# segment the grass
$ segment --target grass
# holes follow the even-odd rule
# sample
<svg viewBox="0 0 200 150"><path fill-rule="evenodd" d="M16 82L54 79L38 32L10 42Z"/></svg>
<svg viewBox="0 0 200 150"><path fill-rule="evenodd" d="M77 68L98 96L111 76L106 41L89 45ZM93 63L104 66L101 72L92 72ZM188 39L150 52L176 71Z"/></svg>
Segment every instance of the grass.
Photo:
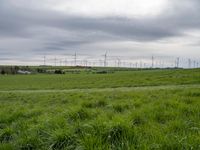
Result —
<svg viewBox="0 0 200 150"><path fill-rule="evenodd" d="M118 71L112 74L89 74L85 73L77 74L53 75L44 74L28 75L10 75L0 76L0 90L19 90L19 89L23 90L48 89L75 89L98 88L103 88L126 87L144 86L161 85L168 85L193 84L200 83L200 69L188 70L184 70L180 69L181 70L155 70L133 71Z"/></svg>
<svg viewBox="0 0 200 150"><path fill-rule="evenodd" d="M4 83L9 80L8 85L0 85L0 90L9 90L6 92L0 92L0 149L5 150L19 149L30 150L34 149L49 150L67 149L68 150L91 150L95 149L102 150L108 150L161 149L200 149L200 86L194 87L189 86L168 88L151 88L150 85L164 85L199 84L200 70L178 70L174 71L140 71L120 72L109 75L104 75L89 74L88 76L83 74L65 75L52 75L8 76L0 77L0 81ZM90 92L81 90L61 92L19 92L14 90L25 89L32 89L23 84L16 85L10 81L20 82L24 78L23 83L33 84L36 89L64 89L58 85L64 85L67 89L74 88L78 88L78 85L73 85L74 79L79 80L91 77L91 80L87 79L88 82L84 81L80 82L82 88L91 88ZM92 90L92 88L114 87L119 84L119 87L128 86L128 81L120 82L125 78L131 82L131 86L143 86L147 85L146 89L136 89L126 90L116 89L105 91ZM54 81L58 81L63 78L62 82L53 84ZM92 85L92 80L96 77L96 82ZM50 87L45 86L48 79ZM98 85L97 82L103 82L103 86ZM148 77L150 81L141 80ZM46 76L48 78L44 81L41 80ZM68 83L64 81L70 78L71 77ZM116 78L122 76L122 80ZM173 79L180 77L177 81ZM39 82L41 86L35 84ZM151 74L152 78L147 76Z"/></svg>

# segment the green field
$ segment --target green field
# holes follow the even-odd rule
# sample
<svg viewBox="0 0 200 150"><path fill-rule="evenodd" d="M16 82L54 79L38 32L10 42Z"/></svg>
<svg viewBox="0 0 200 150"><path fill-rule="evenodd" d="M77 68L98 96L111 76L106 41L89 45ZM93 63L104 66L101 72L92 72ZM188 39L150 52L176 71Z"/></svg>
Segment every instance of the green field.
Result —
<svg viewBox="0 0 200 150"><path fill-rule="evenodd" d="M107 74L99 74L85 73L85 72L78 74L71 74L73 73L61 75L49 74L22 75L10 75L0 76L0 90L25 90L30 89L28 90L61 89L75 89L98 88L105 88L128 87L154 86L167 85L177 85L196 84L200 83L200 69L188 70L183 70L159 70L125 71L117 71L113 73Z"/></svg>
<svg viewBox="0 0 200 150"><path fill-rule="evenodd" d="M39 149L44 150L62 149L71 150L104 150L165 149L173 149L177 150L182 149L200 149L200 69L194 69L188 70L178 69L176 70L146 70L118 71L108 74L95 74L84 72L77 74L69 73L61 75L49 74L19 75L5 75L0 76L0 150L20 149L27 150Z"/></svg>

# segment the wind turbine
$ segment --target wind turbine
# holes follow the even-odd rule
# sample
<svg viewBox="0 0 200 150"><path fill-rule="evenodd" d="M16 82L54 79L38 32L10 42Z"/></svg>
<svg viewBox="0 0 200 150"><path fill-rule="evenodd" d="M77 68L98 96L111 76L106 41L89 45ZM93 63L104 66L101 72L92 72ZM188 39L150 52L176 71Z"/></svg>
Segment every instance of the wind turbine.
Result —
<svg viewBox="0 0 200 150"><path fill-rule="evenodd" d="M108 66L107 65L107 50L104 56L104 67Z"/></svg>

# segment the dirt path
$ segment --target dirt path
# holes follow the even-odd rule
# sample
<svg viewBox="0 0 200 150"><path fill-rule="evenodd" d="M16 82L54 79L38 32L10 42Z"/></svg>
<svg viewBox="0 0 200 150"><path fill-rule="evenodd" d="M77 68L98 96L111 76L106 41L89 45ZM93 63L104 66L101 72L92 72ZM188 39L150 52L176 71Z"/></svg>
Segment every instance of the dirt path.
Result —
<svg viewBox="0 0 200 150"><path fill-rule="evenodd" d="M95 92L114 91L126 91L143 90L154 90L171 89L177 89L194 88L200 88L200 84L192 84L188 85L170 85L154 86L149 86L133 87L125 87L109 88L98 88L82 89L55 89L39 90L0 90L0 93L17 93L15 92L22 93L44 93L61 92Z"/></svg>

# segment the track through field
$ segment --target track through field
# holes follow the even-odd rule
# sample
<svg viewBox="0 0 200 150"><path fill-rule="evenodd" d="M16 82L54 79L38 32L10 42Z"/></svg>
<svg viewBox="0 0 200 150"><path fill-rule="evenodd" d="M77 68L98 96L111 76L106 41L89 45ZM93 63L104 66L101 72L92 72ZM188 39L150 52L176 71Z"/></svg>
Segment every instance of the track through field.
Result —
<svg viewBox="0 0 200 150"><path fill-rule="evenodd" d="M72 92L95 92L112 91L126 91L143 90L156 90L173 89L177 89L194 88L200 88L200 84L187 84L189 85L183 84L185 85L170 85L152 86L145 86L129 87L125 87L107 88L97 88L79 89L58 89L38 90L0 90L0 93L17 93L15 92L24 93L44 93L61 92L67 92L65 93Z"/></svg>

